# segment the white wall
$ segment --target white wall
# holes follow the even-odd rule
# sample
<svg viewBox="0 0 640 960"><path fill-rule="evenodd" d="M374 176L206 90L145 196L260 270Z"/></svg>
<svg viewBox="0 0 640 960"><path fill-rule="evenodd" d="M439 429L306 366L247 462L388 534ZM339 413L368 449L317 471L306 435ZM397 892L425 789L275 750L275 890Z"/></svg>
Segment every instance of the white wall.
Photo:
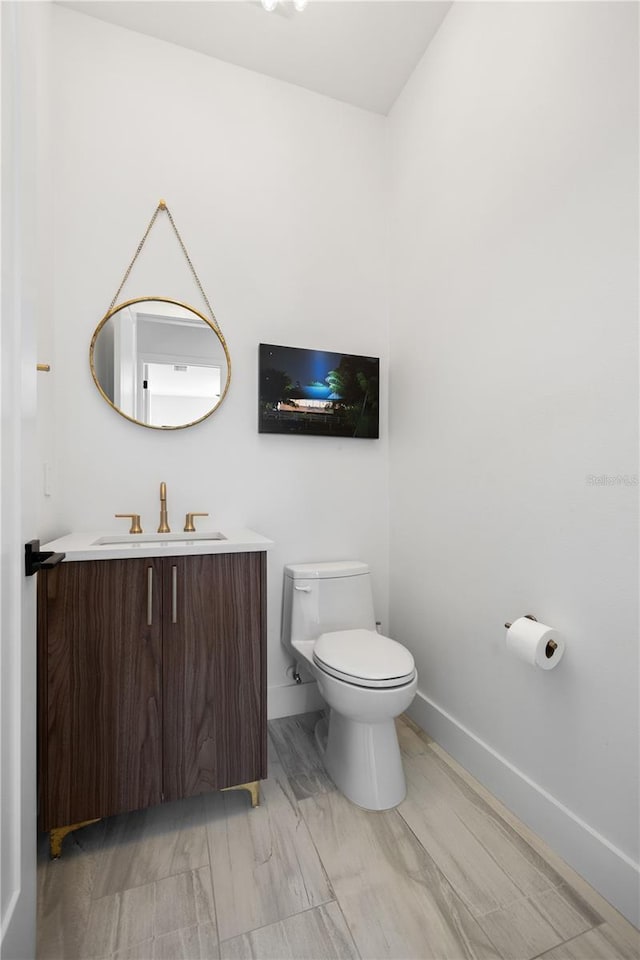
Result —
<svg viewBox="0 0 640 960"><path fill-rule="evenodd" d="M36 578L24 577L24 543L38 536L40 521L35 477L37 456L36 393L37 333L51 309L50 292L51 267L48 240L49 213L46 183L48 168L48 56L50 48L50 3L3 3L0 12L1 52L1 166L0 215L1 232L0 421L0 959L26 960L35 957L37 792L36 787Z"/></svg>
<svg viewBox="0 0 640 960"><path fill-rule="evenodd" d="M386 385L387 357L387 283L384 205L385 119L318 95L64 9L55 8L54 121L55 376L58 450L55 501L59 533L75 529L118 530L114 512L139 511L145 529L156 529L159 515L158 484L167 481L170 522L180 530L187 510L208 510L213 528L244 524L276 541L269 559L269 677L271 712L304 704L278 695L288 661L279 645L282 567L287 562L356 557L373 565L379 619L387 620L388 532ZM160 197L166 199L227 340L233 365L230 393L211 419L187 431L160 433L128 423L106 406L91 381L87 352L94 327L106 311ZM257 435L258 342L381 356L383 412L379 441ZM122 296L165 295L203 306L163 214Z"/></svg>
<svg viewBox="0 0 640 960"><path fill-rule="evenodd" d="M391 623L393 635L413 649L421 679L413 715L637 923L638 773L637 485L588 485L588 475L637 476L638 158L638 10L636 4L455 4L391 114L392 176L391 409ZM567 643L565 660L552 672L537 671L505 653L503 623L529 612L560 630Z"/></svg>

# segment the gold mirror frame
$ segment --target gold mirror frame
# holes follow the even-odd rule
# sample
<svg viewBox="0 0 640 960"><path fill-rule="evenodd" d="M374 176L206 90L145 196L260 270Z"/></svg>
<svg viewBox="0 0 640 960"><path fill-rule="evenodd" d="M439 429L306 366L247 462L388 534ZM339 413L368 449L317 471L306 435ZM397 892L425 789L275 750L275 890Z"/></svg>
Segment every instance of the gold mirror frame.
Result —
<svg viewBox="0 0 640 960"><path fill-rule="evenodd" d="M192 306L182 301L163 296L148 296L133 298L111 307L97 325L91 340L89 351L89 358L91 373L95 384L99 392L108 405L122 417L137 425L155 430L179 430L196 425L207 419L219 408L226 396L231 382L231 360L228 348L223 334L213 322ZM121 310L133 304L152 301L171 304L186 309L203 321L215 334L223 348L227 364L227 376L225 385L215 405L201 417L188 423L168 426L149 424L130 416L119 408L104 391L98 379L94 359L96 343L100 333L110 318Z"/></svg>

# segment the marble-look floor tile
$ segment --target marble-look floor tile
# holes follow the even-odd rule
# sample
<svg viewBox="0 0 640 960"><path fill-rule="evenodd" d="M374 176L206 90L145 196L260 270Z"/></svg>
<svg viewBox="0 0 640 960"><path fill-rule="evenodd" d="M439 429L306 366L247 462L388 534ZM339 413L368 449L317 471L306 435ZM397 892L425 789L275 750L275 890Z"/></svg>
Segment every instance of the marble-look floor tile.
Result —
<svg viewBox="0 0 640 960"><path fill-rule="evenodd" d="M545 953L540 955L540 960L637 960L640 955L640 933L636 930L631 939L624 937L609 923L605 923Z"/></svg>
<svg viewBox="0 0 640 960"><path fill-rule="evenodd" d="M152 960L218 960L219 954L217 932L214 924L208 923L177 930L159 937L155 940Z"/></svg>
<svg viewBox="0 0 640 960"><path fill-rule="evenodd" d="M107 820L103 846L100 856L100 874L94 885L93 898L98 898L209 864L208 857L205 820L206 815L202 796L191 798L113 817Z"/></svg>
<svg viewBox="0 0 640 960"><path fill-rule="evenodd" d="M75 960L79 958L91 902L91 898L98 867L98 858L105 830L105 823L101 822L76 831L65 838L62 857L54 862L49 859L48 835L42 834L38 854L38 867L37 954L38 960Z"/></svg>
<svg viewBox="0 0 640 960"><path fill-rule="evenodd" d="M269 734L267 737L267 778L272 777L271 769L273 764L277 764L278 768L283 769L274 743L272 738Z"/></svg>
<svg viewBox="0 0 640 960"><path fill-rule="evenodd" d="M504 959L528 960L592 928L599 923L600 919L577 894L565 885L533 897L522 900L480 918L479 922Z"/></svg>
<svg viewBox="0 0 640 960"><path fill-rule="evenodd" d="M222 943L220 953L222 960L358 960L359 955L338 904L332 902L304 912Z"/></svg>
<svg viewBox="0 0 640 960"><path fill-rule="evenodd" d="M155 920L154 935L158 937L184 928L204 925L216 931L216 918L210 869L208 863L206 867L169 877L155 883Z"/></svg>
<svg viewBox="0 0 640 960"><path fill-rule="evenodd" d="M296 772L321 767L321 763L316 751L314 735L315 726L322 716L321 711L314 711L309 713L269 720L268 728L286 772Z"/></svg>
<svg viewBox="0 0 640 960"><path fill-rule="evenodd" d="M408 797L397 810L425 849L433 859L474 916L478 917L523 898L523 893L508 876L502 866L478 840L460 818L454 808L436 800L429 806L423 807L414 800L415 792L410 781Z"/></svg>
<svg viewBox="0 0 640 960"><path fill-rule="evenodd" d="M120 917L121 905L121 894L114 894L91 902L84 935L79 956L83 960L96 960L100 958L110 957L116 948L116 932ZM145 931L148 939L151 933L146 925L146 918L141 918L142 934L133 942L139 942L145 939ZM123 909L127 910L126 902Z"/></svg>
<svg viewBox="0 0 640 960"><path fill-rule="evenodd" d="M432 742L428 735L423 731L407 716L403 714L395 720L395 724L401 751L408 756L420 755L426 751Z"/></svg>
<svg viewBox="0 0 640 960"><path fill-rule="evenodd" d="M110 960L218 960L219 954L217 935L215 928L212 924L203 924L174 931L155 938L148 939L117 951L111 956Z"/></svg>
<svg viewBox="0 0 640 960"><path fill-rule="evenodd" d="M156 912L155 882L138 887L126 889L122 893L108 896L99 901L93 901L92 907L100 905L102 918L108 913L111 921L108 925L112 936L112 950L117 951L154 936L155 932ZM89 931L91 941L95 940ZM91 952L86 949L87 957ZM101 955L96 952L94 956Z"/></svg>
<svg viewBox="0 0 640 960"><path fill-rule="evenodd" d="M512 831L512 835L524 842L524 850L535 852L541 865L540 869L548 872L548 876L552 877L555 872L557 878L553 885L566 884L578 894L608 925L625 939L637 942L638 930L627 920L554 851L549 845L538 836L471 774L435 742L430 741L430 750L439 757L443 764L454 776L457 781L464 784L468 790L496 815L498 823L507 825Z"/></svg>
<svg viewBox="0 0 640 960"><path fill-rule="evenodd" d="M80 956L84 958L101 958L113 955L143 953L148 947L139 945L151 943L167 934L197 925L206 925L215 932L216 926L210 871L208 865L195 870L92 900Z"/></svg>
<svg viewBox="0 0 640 960"><path fill-rule="evenodd" d="M334 899L332 891L314 845L284 776L280 774L261 783L261 802L259 807L251 809L243 796L234 792L209 795L208 800L208 837L214 893L216 901L220 940L226 940Z"/></svg>
<svg viewBox="0 0 640 960"><path fill-rule="evenodd" d="M335 786L326 772L321 756L316 744L314 732L316 724L323 714L316 712L273 720L269 724L269 733L296 798L301 799L310 796L335 790Z"/></svg>
<svg viewBox="0 0 640 960"><path fill-rule="evenodd" d="M404 762L408 786L407 799L399 806L399 812L474 915L479 917L527 897L555 888L563 881L524 840L429 748L424 753L405 757Z"/></svg>
<svg viewBox="0 0 640 960"><path fill-rule="evenodd" d="M318 714L309 714L279 723L276 735L283 760L269 738L269 781L263 784L261 808L252 811L245 792L195 798L103 821L67 836L61 861L49 862L45 836L41 838L38 867L38 960L216 960L220 955L212 879L215 883L225 958L270 960L358 956L351 932L365 960L409 957L413 960L500 956L508 960L640 960L638 933L449 756L404 716L396 721L410 793L398 813L372 814L347 803L325 776L312 734Z"/></svg>
<svg viewBox="0 0 640 960"><path fill-rule="evenodd" d="M299 805L316 845L360 954L365 958L408 958L426 960L457 960L494 957L498 954L483 931L396 811L373 813L357 808L337 792L302 800Z"/></svg>
<svg viewBox="0 0 640 960"><path fill-rule="evenodd" d="M110 960L153 960L153 953L154 943L153 939L148 939L134 944L122 949L111 955Z"/></svg>
<svg viewBox="0 0 640 960"><path fill-rule="evenodd" d="M517 878L521 866L523 873L523 884L530 875L530 865L547 880L550 885L556 887L564 882L563 878L553 866L492 806L462 777L441 756L443 750L434 746L428 750L426 755L433 759L432 771L438 767L443 778L441 782L450 793L450 803L457 804L461 796L470 801L472 808L482 812L483 816L479 822L486 825L488 843L499 842L498 838L508 837L510 845L507 849L510 862L509 872ZM514 859L509 855L511 850L517 851L519 856Z"/></svg>

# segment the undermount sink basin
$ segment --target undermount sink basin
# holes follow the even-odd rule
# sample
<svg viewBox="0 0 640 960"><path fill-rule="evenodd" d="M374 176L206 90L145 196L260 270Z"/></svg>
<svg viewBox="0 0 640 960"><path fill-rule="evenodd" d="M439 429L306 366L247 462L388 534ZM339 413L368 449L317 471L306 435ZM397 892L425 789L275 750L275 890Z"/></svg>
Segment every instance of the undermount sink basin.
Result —
<svg viewBox="0 0 640 960"><path fill-rule="evenodd" d="M216 541L227 540L226 536L219 532L201 531L196 531L191 533L182 532L170 533L127 534L103 536L95 540L92 545L125 544L131 545L142 544L154 544L173 543L186 544L207 541Z"/></svg>

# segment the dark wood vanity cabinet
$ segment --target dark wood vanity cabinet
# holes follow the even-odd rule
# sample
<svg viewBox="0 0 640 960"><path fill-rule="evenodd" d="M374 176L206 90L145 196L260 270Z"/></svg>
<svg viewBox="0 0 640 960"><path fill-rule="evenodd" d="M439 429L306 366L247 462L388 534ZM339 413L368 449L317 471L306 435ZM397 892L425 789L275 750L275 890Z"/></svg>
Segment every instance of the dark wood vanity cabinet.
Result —
<svg viewBox="0 0 640 960"><path fill-rule="evenodd" d="M266 653L263 635L264 615L264 553L241 553L169 558L163 568L165 608L163 619L163 791L165 800L173 800L266 777Z"/></svg>
<svg viewBox="0 0 640 960"><path fill-rule="evenodd" d="M266 774L266 639L265 552L244 552L183 557L67 562L39 574L38 623L39 661L39 779L41 828L47 830L265 778Z"/></svg>
<svg viewBox="0 0 640 960"><path fill-rule="evenodd" d="M149 617L148 587L161 576L161 560L117 560L66 563L38 575L39 689L39 774L41 823L45 829L158 803L162 796L162 663L161 596L152 592Z"/></svg>

